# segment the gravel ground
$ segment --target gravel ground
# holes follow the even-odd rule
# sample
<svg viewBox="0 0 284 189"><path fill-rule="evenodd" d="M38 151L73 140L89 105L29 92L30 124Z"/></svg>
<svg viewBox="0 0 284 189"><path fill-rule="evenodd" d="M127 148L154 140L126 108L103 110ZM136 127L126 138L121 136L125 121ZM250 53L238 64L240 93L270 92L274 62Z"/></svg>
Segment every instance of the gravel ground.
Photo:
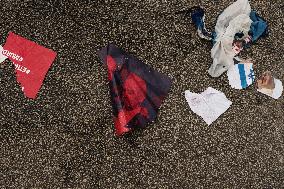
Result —
<svg viewBox="0 0 284 189"><path fill-rule="evenodd" d="M224 75L218 78L210 78L206 71L212 62L210 55L211 44L198 38L191 22L174 12L196 5L201 5L206 9L208 28L212 30L218 14L233 1L226 0L116 0L80 0L74 1L52 0L0 0L1 16L1 43L4 43L9 31L13 31L18 34L56 51L58 55L44 82L36 100L28 100L23 94L16 80L11 62L6 60L0 69L0 103L0 188L227 188L284 188L284 97L275 100L256 92L254 85L243 91L231 89ZM104 46L109 42L113 42L127 51L133 54L157 70L170 76L174 82L168 97L162 105L156 122L143 130L138 130L127 136L120 138L114 137L110 98L107 82L107 70L100 63L96 51ZM251 57L256 61L255 68L257 75L266 70L271 70L277 78L284 81L283 53L284 29L284 0L265 1L255 0L250 3L269 23L270 35L266 38L259 41L248 50L241 57ZM188 89L197 92L205 90L209 85L224 92L233 103L230 109L209 127L188 108L183 92Z"/></svg>

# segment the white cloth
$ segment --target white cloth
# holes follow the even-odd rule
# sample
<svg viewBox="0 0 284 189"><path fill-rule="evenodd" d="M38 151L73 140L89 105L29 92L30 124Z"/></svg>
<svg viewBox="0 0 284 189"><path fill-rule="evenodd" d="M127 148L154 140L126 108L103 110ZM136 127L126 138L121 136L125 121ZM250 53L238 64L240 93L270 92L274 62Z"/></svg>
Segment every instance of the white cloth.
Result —
<svg viewBox="0 0 284 189"><path fill-rule="evenodd" d="M268 90L264 89L260 89L256 90L271 97L275 99L279 99L277 98L281 97L283 90L283 86L281 81L279 80L274 78L275 87L272 92L272 95L271 92L270 94Z"/></svg>
<svg viewBox="0 0 284 189"><path fill-rule="evenodd" d="M7 56L6 56L2 54L3 48L0 44L0 63L2 63L6 58L7 60Z"/></svg>
<svg viewBox="0 0 284 189"><path fill-rule="evenodd" d="M253 68L253 64L251 63L243 63L245 64L240 63L234 65L229 68L227 74L230 86L235 89L244 89L251 85L254 81L255 78Z"/></svg>
<svg viewBox="0 0 284 189"><path fill-rule="evenodd" d="M225 94L217 90L210 87L208 87L205 91L200 94L194 93L193 93L188 90L185 91L185 97L192 111L202 117L205 122L209 125L213 122L222 114L229 108L232 103L231 101L226 98Z"/></svg>
<svg viewBox="0 0 284 189"><path fill-rule="evenodd" d="M209 74L213 77L218 77L223 73L228 70L228 68L234 64L233 58L236 54L234 50L232 45L234 38L235 34L241 32L244 34L244 38L248 38L248 32L249 32L252 21L250 17L251 8L248 0L238 0L223 11L223 12L218 18L215 28L216 36L215 43L211 51L211 56L213 60L213 63L209 69Z"/></svg>

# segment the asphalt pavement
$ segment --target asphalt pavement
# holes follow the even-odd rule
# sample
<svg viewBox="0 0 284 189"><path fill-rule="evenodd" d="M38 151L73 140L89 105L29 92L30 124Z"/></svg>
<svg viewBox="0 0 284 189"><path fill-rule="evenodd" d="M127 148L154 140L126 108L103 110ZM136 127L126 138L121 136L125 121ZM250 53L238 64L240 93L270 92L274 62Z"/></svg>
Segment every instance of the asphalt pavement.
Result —
<svg viewBox="0 0 284 189"><path fill-rule="evenodd" d="M13 32L57 52L57 57L47 75L36 99L32 100L25 97L16 79L11 61L7 60L0 67L0 188L124 188L218 188L284 188L284 97L276 100L257 92L254 85L245 90L235 90L230 87L225 74L218 78L213 78L208 75L207 71L212 62L210 55L211 43L198 38L194 27L190 20L174 13L198 4L205 8L207 28L212 31L218 15L234 1L232 0L111 0L0 0L0 16L0 43L4 44L9 31ZM120 138L114 136L112 114L106 69L101 63L96 52L109 43L113 43L137 57L158 71L172 78L173 84L168 96L161 107L156 121L147 127ZM251 57L254 61L256 76L267 70L272 71L275 77L284 81L284 43L284 0L267 1L253 0L250 5L269 23L269 34L240 55L244 58ZM219 119L209 126L198 116L191 111L184 97L184 91L189 90L200 93L210 86L223 92L234 103Z"/></svg>

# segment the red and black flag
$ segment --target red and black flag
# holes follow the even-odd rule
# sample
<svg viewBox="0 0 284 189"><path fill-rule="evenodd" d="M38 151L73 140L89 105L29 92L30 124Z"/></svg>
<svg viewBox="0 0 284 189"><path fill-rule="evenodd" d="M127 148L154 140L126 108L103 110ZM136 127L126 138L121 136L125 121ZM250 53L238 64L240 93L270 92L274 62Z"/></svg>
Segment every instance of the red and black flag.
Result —
<svg viewBox="0 0 284 189"><path fill-rule="evenodd" d="M108 77L112 102L114 117L115 133L119 136L128 132L137 127L145 127L147 123L151 122L156 118L158 110L163 100L167 95L171 85L171 79L165 75L154 70L133 56L128 54L119 48L111 44L100 50L98 53L103 63L107 66L108 72Z"/></svg>

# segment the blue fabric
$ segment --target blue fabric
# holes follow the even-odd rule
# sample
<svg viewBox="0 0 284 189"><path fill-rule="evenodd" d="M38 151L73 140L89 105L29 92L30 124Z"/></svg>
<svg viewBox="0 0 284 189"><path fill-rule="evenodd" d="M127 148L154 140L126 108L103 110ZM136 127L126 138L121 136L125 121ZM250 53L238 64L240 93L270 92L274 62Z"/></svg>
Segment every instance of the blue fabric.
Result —
<svg viewBox="0 0 284 189"><path fill-rule="evenodd" d="M247 83L246 79L246 75L244 67L244 64L238 64L239 73L240 77L241 83L242 88L246 88L248 86Z"/></svg>
<svg viewBox="0 0 284 189"><path fill-rule="evenodd" d="M204 24L203 20L204 14L204 10L201 8L200 7L196 8L196 9L192 11L191 17L193 22L197 28L197 29L202 30L204 29Z"/></svg>
<svg viewBox="0 0 284 189"><path fill-rule="evenodd" d="M250 28L250 33L252 36L252 42L254 42L259 39L259 38L268 34L268 27L267 22L254 11L253 10L250 14L250 19L253 21Z"/></svg>
<svg viewBox="0 0 284 189"><path fill-rule="evenodd" d="M190 9L191 14L191 18L196 27L198 31L198 34L201 38L209 40L212 40L212 34L206 30L205 24L204 22L204 18L205 14L204 10L200 7L195 6Z"/></svg>
<svg viewBox="0 0 284 189"><path fill-rule="evenodd" d="M267 35L268 33L268 25L266 21L255 12L257 11L252 11L250 14L250 19L253 21L250 27L250 29L249 33L252 37L252 42L258 41L257 40L261 37L263 37ZM204 19L203 19L205 14L204 10L200 7L192 7L191 12L191 18L193 22L197 29L201 31L201 32L204 36L208 36L209 33L206 31L205 26ZM212 32L211 36L213 45L215 44L216 34L215 32ZM240 38L242 38L243 34L241 33L237 33L235 36L235 37ZM250 44L246 44L245 47L246 48L250 47Z"/></svg>

